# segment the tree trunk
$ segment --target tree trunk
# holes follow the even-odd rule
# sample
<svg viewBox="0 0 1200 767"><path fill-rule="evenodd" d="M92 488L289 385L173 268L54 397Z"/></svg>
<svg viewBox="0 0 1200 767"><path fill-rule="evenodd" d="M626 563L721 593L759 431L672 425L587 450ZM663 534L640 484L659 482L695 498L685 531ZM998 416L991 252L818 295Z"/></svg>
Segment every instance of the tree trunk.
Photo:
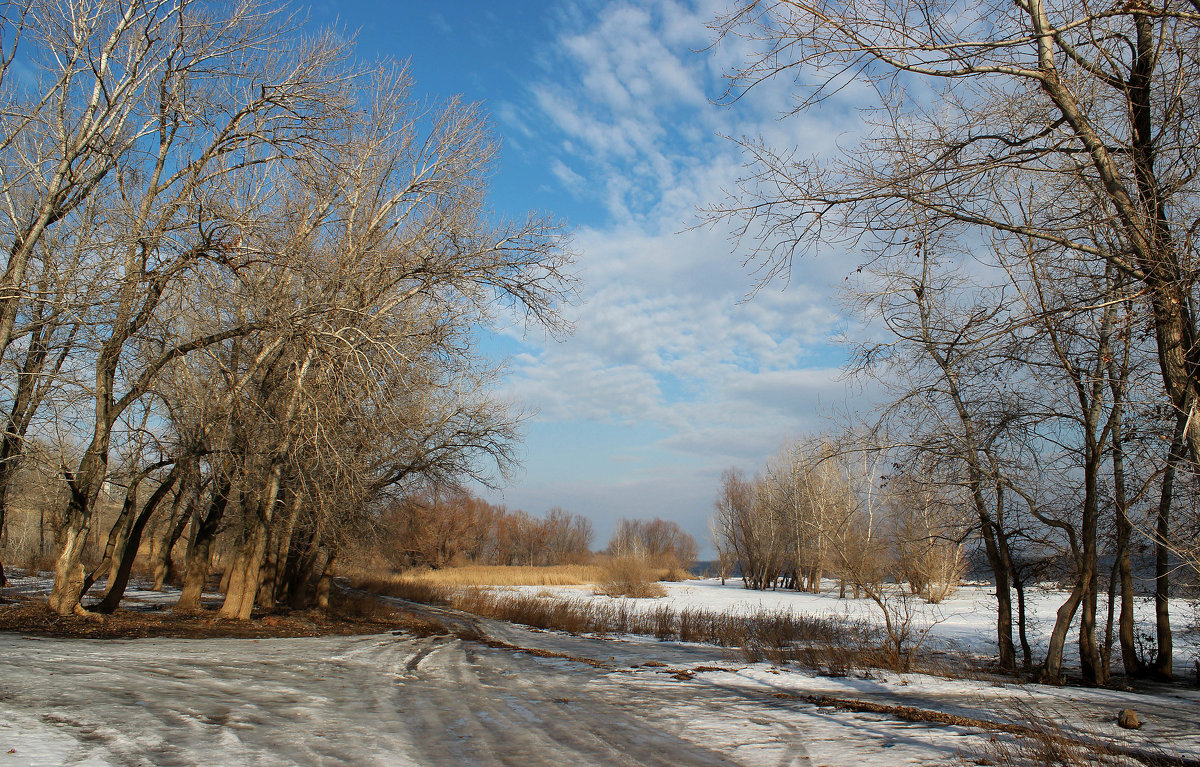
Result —
<svg viewBox="0 0 1200 767"><path fill-rule="evenodd" d="M59 554L55 566L55 576L49 599L50 608L60 615L67 615L78 611L84 580L83 555L95 512L95 503L105 478L108 446L107 433L105 429L94 441L80 463L80 469L76 474L67 476L70 492L65 521L59 543Z"/></svg>
<svg viewBox="0 0 1200 767"><path fill-rule="evenodd" d="M110 530L103 555L100 561L85 578L81 590L81 597L86 595L99 578L101 572L108 570L108 575L107 583L111 584L116 571L115 557L122 546L130 528L133 523L134 511L136 507L136 493L138 482L134 481L127 490L121 511Z"/></svg>
<svg viewBox="0 0 1200 767"><path fill-rule="evenodd" d="M1186 437L1184 425L1187 417L1182 413L1177 415L1172 442L1163 479L1160 500L1156 511L1155 530L1155 583L1156 653L1151 669L1154 676L1166 680L1173 679L1173 635L1170 623L1170 548L1169 544L1170 528L1170 514L1173 502L1174 484L1178 464L1184 458Z"/></svg>
<svg viewBox="0 0 1200 767"><path fill-rule="evenodd" d="M1100 655L1096 632L1098 589L1098 499L1097 475L1099 468L1099 456L1095 455L1085 468L1085 486L1084 515L1081 527L1082 556L1079 575L1082 592L1080 604L1082 610L1079 634L1079 646L1081 670L1084 683L1092 685L1104 685L1107 681Z"/></svg>
<svg viewBox="0 0 1200 767"><path fill-rule="evenodd" d="M281 487L283 469L291 444L291 424L298 408L306 374L315 355L315 349L306 350L303 362L295 362L295 381L286 406L279 421L286 431L270 462L267 479L242 547L232 563L232 574L225 601L219 613L221 618L245 620L251 616L261 579L261 570L267 546L269 529L272 523Z"/></svg>
<svg viewBox="0 0 1200 767"><path fill-rule="evenodd" d="M1134 587L1132 572L1130 538L1131 526L1124 503L1118 503L1117 516L1117 559L1116 564L1120 587L1120 607L1118 633L1124 672L1128 678L1143 674L1145 666L1144 661L1138 657L1135 638Z"/></svg>
<svg viewBox="0 0 1200 767"><path fill-rule="evenodd" d="M192 455L187 457L188 465L186 473L182 476L163 535L156 550L152 556L152 573L153 581L152 590L160 592L164 584L175 572L172 553L185 528L194 520L199 504L200 494L204 485L200 477L199 455Z"/></svg>
<svg viewBox="0 0 1200 767"><path fill-rule="evenodd" d="M178 480L183 466L177 462L168 475L150 497L132 525L122 550L115 576L109 583L105 596L96 608L97 612L108 613L115 611L124 595L138 551L145 528L152 515Z"/></svg>
<svg viewBox="0 0 1200 767"><path fill-rule="evenodd" d="M299 493L293 491L291 502L284 531L279 537L278 545L274 553L275 558L273 583L272 587L276 602L286 602L288 598L288 589L289 579L287 569L287 565L294 543L295 528L299 517L303 496Z"/></svg>
<svg viewBox="0 0 1200 767"><path fill-rule="evenodd" d="M1016 664L1012 633L1011 575L997 542L997 535L989 515L985 513L981 515L981 525L985 546L985 551L993 576L997 600L997 617L996 628L998 643L999 667L1005 671L1014 671Z"/></svg>
<svg viewBox="0 0 1200 767"><path fill-rule="evenodd" d="M183 613L199 611L202 607L201 597L208 578L212 555L212 547L219 531L228 503L229 495L232 489L231 472L211 480L212 489L209 510L196 528L194 539L186 554L182 592L173 610Z"/></svg>
<svg viewBox="0 0 1200 767"><path fill-rule="evenodd" d="M1024 583L1022 578L1014 577L1014 588L1017 596L1018 612L1018 632L1020 645L1022 653L1022 670L1028 674L1033 668L1032 651L1027 635L1027 616Z"/></svg>
<svg viewBox="0 0 1200 767"><path fill-rule="evenodd" d="M996 543L997 553L1003 564L1002 569L1016 593L1018 610L1017 627L1022 654L1022 669L1028 673L1032 666L1032 655L1026 632L1027 626L1025 603L1024 583L1014 564L1008 533L1004 531L1005 507L1004 485L998 482L996 486L996 512L997 528ZM998 626L998 637L1006 630L1011 643L1011 600L1008 605L1009 615L1009 624L1006 629L1002 624ZM1015 647L1013 653L1013 670L1015 670Z"/></svg>
<svg viewBox="0 0 1200 767"><path fill-rule="evenodd" d="M329 606L329 598L332 582L332 575L336 554L331 552L327 557L316 587L315 606L321 610L327 610Z"/></svg>
<svg viewBox="0 0 1200 767"><path fill-rule="evenodd" d="M181 511L173 509L172 519L166 530L153 559L152 575L153 579L152 590L161 591L165 583L173 578L175 571L172 552L188 525L195 519L197 508L196 497L185 500L186 505ZM177 496L176 504L180 503L179 499L188 494L182 487Z"/></svg>
<svg viewBox="0 0 1200 767"><path fill-rule="evenodd" d="M4 540L7 527L8 492L23 451L24 439L35 414L48 389L40 383L44 376L46 359L56 326L48 323L44 323L32 333L28 351L18 375L16 390L4 430L0 433L0 540ZM59 372L72 346L78 324L72 328L48 374L52 376ZM7 584L2 563L0 563L0 588Z"/></svg>
<svg viewBox="0 0 1200 767"><path fill-rule="evenodd" d="M292 590L290 605L295 609L305 609L314 605L321 576L325 569L328 558L328 551L320 545L320 537L317 536L302 559L300 568L296 574L297 578Z"/></svg>
<svg viewBox="0 0 1200 767"><path fill-rule="evenodd" d="M1130 320L1126 320L1123 335L1125 348L1121 350L1121 364L1118 364L1118 355L1111 350L1110 334L1106 325L1103 337L1108 359L1107 368L1109 387L1112 395L1111 424L1111 453L1116 530L1116 553L1114 568L1120 587L1120 613L1118 633L1125 676L1131 678L1144 672L1144 664L1137 654L1134 630L1134 588L1132 575L1130 535L1132 526L1129 520L1124 465L1124 437L1123 420L1126 390L1129 374L1129 347L1132 336ZM1114 589L1110 577L1109 600L1109 627L1105 639L1110 645ZM1122 286L1122 276L1116 274L1113 293L1118 294ZM1111 658L1105 658L1106 672L1111 666Z"/></svg>
<svg viewBox="0 0 1200 767"><path fill-rule="evenodd" d="M1044 683L1053 684L1060 684L1062 680L1062 658L1068 632L1083 596L1083 586L1081 578L1070 593L1069 597L1057 610L1055 624L1049 642L1041 676Z"/></svg>
<svg viewBox="0 0 1200 767"><path fill-rule="evenodd" d="M290 495L290 502L287 506L287 511L272 527L264 564L258 596L258 605L265 609L272 608L280 597L281 585L284 579L284 566L302 496L288 488L283 494Z"/></svg>

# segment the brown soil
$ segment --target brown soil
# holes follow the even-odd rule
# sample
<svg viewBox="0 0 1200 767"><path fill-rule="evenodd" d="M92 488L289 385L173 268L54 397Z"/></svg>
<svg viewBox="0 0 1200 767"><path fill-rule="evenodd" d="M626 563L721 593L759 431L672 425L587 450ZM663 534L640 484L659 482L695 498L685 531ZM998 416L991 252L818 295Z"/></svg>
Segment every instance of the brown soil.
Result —
<svg viewBox="0 0 1200 767"><path fill-rule="evenodd" d="M339 600L326 612L312 610L258 615L247 621L221 620L211 613L179 615L166 611L141 611L119 610L110 615L60 616L51 611L44 600L29 598L7 598L0 601L0 631L27 635L98 639L129 639L155 637L191 638L273 638L368 634L401 631L423 636L448 633L446 628L430 619L377 603L367 606L353 599Z"/></svg>

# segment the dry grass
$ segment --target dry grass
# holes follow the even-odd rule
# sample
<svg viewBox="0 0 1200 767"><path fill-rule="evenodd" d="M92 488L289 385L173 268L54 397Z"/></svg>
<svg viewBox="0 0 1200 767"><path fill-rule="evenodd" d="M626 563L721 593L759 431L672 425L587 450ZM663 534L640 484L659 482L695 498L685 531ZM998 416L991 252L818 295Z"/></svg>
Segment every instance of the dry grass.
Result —
<svg viewBox="0 0 1200 767"><path fill-rule="evenodd" d="M603 568L604 578L597 585L597 593L614 597L657 598L666 597L666 591L659 583L659 572L643 559L635 557L615 557L608 560Z"/></svg>
<svg viewBox="0 0 1200 767"><path fill-rule="evenodd" d="M595 565L565 565L544 567L468 565L435 570L427 569L411 570L387 577L383 580L400 583L421 584L438 588L455 588L471 586L566 586L595 584L604 578L604 569Z"/></svg>
<svg viewBox="0 0 1200 767"><path fill-rule="evenodd" d="M584 599L549 598L528 594L497 592L476 588L435 588L426 583L393 579L355 581L353 586L373 592L428 603L445 605L479 615L540 628L579 634L642 634L668 640L709 643L738 649L748 662L767 661L778 664L793 663L838 677L856 669L892 668L892 657L880 643L878 628L869 623L842 618L805 616L784 610L741 616L695 607L676 609L664 604L643 609L627 600L595 601ZM913 668L945 673L945 667L928 668L918 661Z"/></svg>
<svg viewBox="0 0 1200 767"><path fill-rule="evenodd" d="M457 588L475 586L571 586L600 585L612 582L615 577L634 574L628 569L614 571L614 564L624 560L602 560L595 564L584 564L549 566L511 566L469 565L439 569L415 569L388 576L349 572L347 576L354 578L410 584L421 584L437 588ZM636 574L637 579L653 583L659 581L681 581L691 577L686 571L678 567L643 565Z"/></svg>
<svg viewBox="0 0 1200 767"><path fill-rule="evenodd" d="M1004 721L997 723L985 723L985 728L996 730L995 734L977 752L960 754L963 763L1001 767L1090 767L1097 764L1106 767L1195 767L1197 761L1170 754L1160 747L1147 747L1091 737L1078 733L1066 723L1054 719L1022 702L1014 702L1002 713Z"/></svg>

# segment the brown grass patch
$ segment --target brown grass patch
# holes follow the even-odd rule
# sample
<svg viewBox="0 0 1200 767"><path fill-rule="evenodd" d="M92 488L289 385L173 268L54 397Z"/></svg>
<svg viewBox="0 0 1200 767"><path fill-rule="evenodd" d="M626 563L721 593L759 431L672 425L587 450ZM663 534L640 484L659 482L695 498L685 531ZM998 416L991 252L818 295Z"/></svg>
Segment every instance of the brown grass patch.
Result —
<svg viewBox="0 0 1200 767"><path fill-rule="evenodd" d="M581 634L639 634L667 640L713 644L736 649L747 662L793 663L829 676L843 676L865 669L909 670L952 678L989 678L977 659L932 651L905 661L906 669L897 668L895 656L881 639L879 627L864 620L803 615L788 610L764 611L747 617L696 607L674 608L666 604L638 605L626 599L596 601L496 591L480 588L434 588L425 583L397 580L358 580L352 585L364 590L430 604L443 605L485 617L527 625L534 628Z"/></svg>
<svg viewBox="0 0 1200 767"><path fill-rule="evenodd" d="M426 585L439 588L452 588L473 586L556 586L590 585L599 582L604 576L603 569L596 565L565 565L541 567L468 565L435 570L425 569L411 570L390 576L385 576L383 580Z"/></svg>
<svg viewBox="0 0 1200 767"><path fill-rule="evenodd" d="M635 557L612 557L603 566L603 579L597 583L597 593L614 597L649 598L659 598L667 596L665 589L658 583L660 572L643 559Z"/></svg>
<svg viewBox="0 0 1200 767"><path fill-rule="evenodd" d="M912 721L938 722L993 731L1000 734L989 739L982 749L962 756L966 763L1004 767L1024 767L1028 765L1042 765L1059 767L1090 767L1095 764L1110 767L1134 767L1139 764L1154 767L1200 767L1200 760L1167 753L1162 746L1147 747L1098 738L1076 732L1066 724L1035 710L1023 703L1013 703L1003 712L1007 721L984 721L900 706L880 706L882 712ZM844 706L844 700L830 704L816 704Z"/></svg>
<svg viewBox="0 0 1200 767"><path fill-rule="evenodd" d="M878 629L869 623L841 618L807 616L784 610L743 616L691 607L676 609L664 604L642 609L628 600L592 601L585 599L557 599L472 588L434 589L426 584L395 580L355 581L356 588L425 603L444 605L489 618L523 624L535 628L579 634L640 634L667 640L708 643L737 649L750 662L794 663L832 675L846 675L851 669L890 668L887 654L878 642Z"/></svg>

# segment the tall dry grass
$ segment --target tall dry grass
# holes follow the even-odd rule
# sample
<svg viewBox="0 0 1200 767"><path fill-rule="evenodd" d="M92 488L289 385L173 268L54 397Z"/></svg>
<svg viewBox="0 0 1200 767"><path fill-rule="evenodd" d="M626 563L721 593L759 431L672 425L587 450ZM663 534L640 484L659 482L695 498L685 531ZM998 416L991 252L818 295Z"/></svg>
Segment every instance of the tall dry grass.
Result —
<svg viewBox="0 0 1200 767"><path fill-rule="evenodd" d="M666 597L666 591L659 583L659 572L645 560L639 557L610 557L603 567L603 579L597 583L597 593L614 597L651 598Z"/></svg>
<svg viewBox="0 0 1200 767"><path fill-rule="evenodd" d="M481 616L541 628L579 634L640 634L666 640L707 643L738 649L749 662L795 663L828 675L841 676L857 669L880 668L893 669L894 659L880 639L878 628L868 622L838 617L814 617L781 610L741 616L695 607L673 608L667 605L640 606L628 600L563 599L475 588L437 588L428 583L393 579L353 581L356 587L379 594L456 608ZM927 666L917 661L911 669L946 674L946 665Z"/></svg>
<svg viewBox="0 0 1200 767"><path fill-rule="evenodd" d="M468 565L434 570L426 569L409 570L383 579L391 582L427 585L438 588L456 588L472 586L559 586L590 585L600 582L605 576L603 568L597 565L515 566Z"/></svg>
<svg viewBox="0 0 1200 767"><path fill-rule="evenodd" d="M681 581L692 577L678 565L643 564L637 567L635 572L621 561L601 557L595 563L551 566L515 566L467 565L437 569L414 569L386 576L379 576L369 569L356 572L352 569L344 574L349 577L412 584L422 584L439 588L457 588L473 586L579 586L608 584L621 579L651 583L662 581Z"/></svg>
<svg viewBox="0 0 1200 767"><path fill-rule="evenodd" d="M995 713L1000 715L1002 732L996 734L976 750L960 755L965 764L986 764L998 767L1142 767L1193 767L1197 762L1167 752L1163 744L1149 746L1087 734L1072 726L1068 718L1056 719L1022 701L1013 701ZM1087 721L1084 714L1076 712L1075 721Z"/></svg>

